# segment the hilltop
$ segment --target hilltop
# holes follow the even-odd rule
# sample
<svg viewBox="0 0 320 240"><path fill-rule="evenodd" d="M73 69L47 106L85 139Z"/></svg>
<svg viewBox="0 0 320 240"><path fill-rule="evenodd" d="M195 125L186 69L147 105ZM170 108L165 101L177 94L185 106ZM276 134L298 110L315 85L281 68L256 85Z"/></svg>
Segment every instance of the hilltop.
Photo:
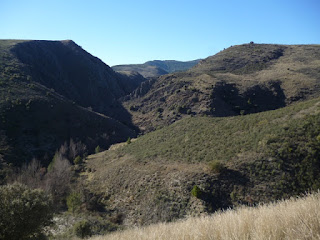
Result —
<svg viewBox="0 0 320 240"><path fill-rule="evenodd" d="M319 96L319 84L320 74L319 70L320 60L320 45L284 45L258 44L250 43L231 47L201 61L195 66L186 72L174 73L161 76L155 81L142 85L143 88L135 90L124 104L133 116L133 122L143 131L151 131L159 127L170 124L189 115L204 115L222 117L248 114L275 109L289 105L294 102L313 98Z"/></svg>
<svg viewBox="0 0 320 240"><path fill-rule="evenodd" d="M139 73L146 78L156 77L170 73L177 72L185 71L196 65L200 60L196 60L183 62L184 61L166 60L156 60L152 61L149 61L143 64L135 64L121 65L117 65L112 67L116 72L131 71L137 72Z"/></svg>

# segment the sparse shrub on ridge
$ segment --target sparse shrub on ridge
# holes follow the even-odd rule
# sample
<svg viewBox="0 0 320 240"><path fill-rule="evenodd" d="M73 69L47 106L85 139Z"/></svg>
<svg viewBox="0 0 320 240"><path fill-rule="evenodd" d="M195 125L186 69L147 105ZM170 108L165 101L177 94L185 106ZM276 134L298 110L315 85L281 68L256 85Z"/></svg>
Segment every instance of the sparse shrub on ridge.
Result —
<svg viewBox="0 0 320 240"><path fill-rule="evenodd" d="M100 146L98 145L95 149L95 153L99 153L101 150Z"/></svg>
<svg viewBox="0 0 320 240"><path fill-rule="evenodd" d="M209 162L208 166L209 165L210 172L211 171L215 173L220 173L226 168L225 165L225 164L218 160L214 160L210 162Z"/></svg>

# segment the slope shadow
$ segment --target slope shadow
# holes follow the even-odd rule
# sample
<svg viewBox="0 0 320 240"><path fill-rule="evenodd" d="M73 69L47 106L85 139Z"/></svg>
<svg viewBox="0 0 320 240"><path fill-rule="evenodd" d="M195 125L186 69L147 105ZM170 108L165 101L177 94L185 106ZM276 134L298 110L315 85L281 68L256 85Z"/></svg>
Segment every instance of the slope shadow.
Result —
<svg viewBox="0 0 320 240"><path fill-rule="evenodd" d="M211 107L213 110L211 114L218 117L222 117L247 114L260 112L264 111L277 109L286 106L285 102L286 98L282 88L281 87L281 81L271 81L264 84L258 84L251 87L247 89L241 94L238 88L235 83L218 82L214 87L211 94Z"/></svg>

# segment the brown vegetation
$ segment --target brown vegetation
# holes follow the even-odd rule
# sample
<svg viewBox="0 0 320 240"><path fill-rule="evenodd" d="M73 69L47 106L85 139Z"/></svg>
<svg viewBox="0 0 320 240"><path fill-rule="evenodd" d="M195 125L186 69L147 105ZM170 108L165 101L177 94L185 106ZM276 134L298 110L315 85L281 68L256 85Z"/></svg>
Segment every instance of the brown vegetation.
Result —
<svg viewBox="0 0 320 240"><path fill-rule="evenodd" d="M173 223L162 223L142 228L135 228L98 237L90 238L93 240L102 240L106 239L110 240L117 239L127 240L131 239L144 240L181 240L192 239L207 240L211 239L220 240L226 240L235 239L239 240L256 239L276 239L280 240L305 239L315 240L320 238L320 217L319 213L320 203L320 194L316 193L307 196L300 199L294 198L276 203L269 204L256 207L242 207L235 210L229 210L216 213L212 215L198 218L189 218Z"/></svg>

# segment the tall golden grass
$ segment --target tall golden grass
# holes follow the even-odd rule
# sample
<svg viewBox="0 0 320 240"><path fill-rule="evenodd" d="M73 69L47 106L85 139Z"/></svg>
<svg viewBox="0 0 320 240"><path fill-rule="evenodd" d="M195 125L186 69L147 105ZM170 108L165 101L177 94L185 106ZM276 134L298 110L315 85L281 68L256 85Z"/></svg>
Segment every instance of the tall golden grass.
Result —
<svg viewBox="0 0 320 240"><path fill-rule="evenodd" d="M235 210L229 210L216 213L210 216L194 218L190 218L173 223L162 223L141 228L136 228L92 238L92 240L174 240L188 240L192 239L203 240L219 240L230 239L235 240L239 239L244 240L256 239L260 240L275 239L320 239L320 192L312 194L309 194L302 198L293 198L275 203L253 207L241 207Z"/></svg>

